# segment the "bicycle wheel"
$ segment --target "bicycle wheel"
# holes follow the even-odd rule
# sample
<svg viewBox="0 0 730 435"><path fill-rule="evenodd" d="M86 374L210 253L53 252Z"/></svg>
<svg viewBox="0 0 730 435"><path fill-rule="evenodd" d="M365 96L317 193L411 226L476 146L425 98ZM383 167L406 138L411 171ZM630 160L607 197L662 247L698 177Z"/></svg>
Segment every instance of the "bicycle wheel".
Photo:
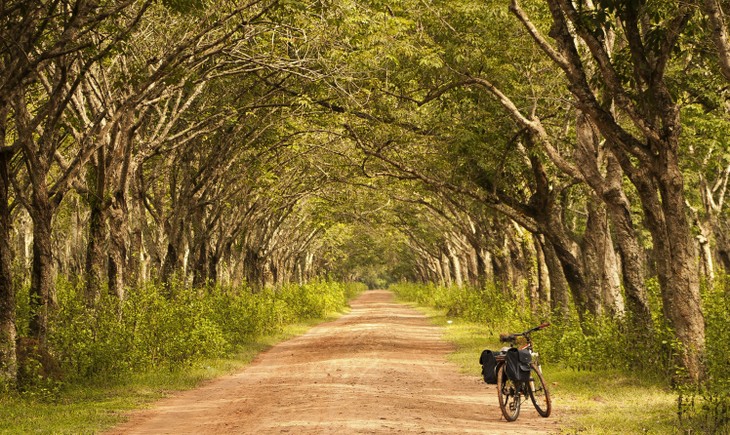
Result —
<svg viewBox="0 0 730 435"><path fill-rule="evenodd" d="M517 384L508 378L505 371L505 365L501 364L497 370L497 388L499 404L502 413L506 420L510 422L516 420L519 415L520 409L520 390Z"/></svg>
<svg viewBox="0 0 730 435"><path fill-rule="evenodd" d="M548 417L551 412L551 400L549 392L541 372L533 362L531 365L531 375L529 391L532 402L539 415L543 417Z"/></svg>

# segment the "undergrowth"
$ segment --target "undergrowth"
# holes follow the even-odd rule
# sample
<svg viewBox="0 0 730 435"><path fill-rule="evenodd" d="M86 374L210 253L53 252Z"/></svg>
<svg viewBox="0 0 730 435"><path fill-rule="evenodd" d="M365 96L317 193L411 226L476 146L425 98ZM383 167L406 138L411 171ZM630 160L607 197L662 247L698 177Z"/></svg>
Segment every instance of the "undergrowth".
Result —
<svg viewBox="0 0 730 435"><path fill-rule="evenodd" d="M346 308L348 300L367 288L362 284L346 284L324 281L253 292L246 288L213 287L194 289L183 287L166 288L150 285L130 291L122 304L114 296L104 295L92 309L84 301L82 288L61 280L57 286L57 305L49 321L48 343L42 352L30 352L23 363L18 388L0 387L0 433L69 433L93 433L122 421L124 412L157 399L171 391L192 388L201 382L240 369L261 351L279 341L303 332L313 324ZM18 296L18 327L21 338L28 333L27 288Z"/></svg>
<svg viewBox="0 0 730 435"><path fill-rule="evenodd" d="M271 335L259 335L241 344L236 352L221 358L208 358L197 360L176 368L160 367L113 377L97 377L83 381L65 384L52 399L47 396L39 396L37 390L20 394L0 394L0 434L84 434L99 433L122 422L128 411L143 407L176 391L191 389L205 381L238 371L252 361L257 354L279 342L303 333L322 319L311 320L282 327L282 331Z"/></svg>
<svg viewBox="0 0 730 435"><path fill-rule="evenodd" d="M253 293L246 288L213 287L196 289L179 286L170 291L150 284L130 292L123 302L110 295L104 295L93 308L84 301L83 288L61 280L57 286L57 306L49 320L48 342L41 355L36 352L32 340L21 339L19 354L26 354L19 377L19 390L22 395L43 400L54 400L65 385L97 379L109 379L154 369L173 370L191 365L200 360L225 357L238 351L241 345L259 336L279 333L285 325L324 317L328 314L342 310L350 298L364 286L321 281L302 285L290 285ZM20 305L18 324L21 338L27 334L28 308ZM28 300L21 294L19 301Z"/></svg>
<svg viewBox="0 0 730 435"><path fill-rule="evenodd" d="M661 389L674 391L674 406L664 410L674 421L673 429L678 433L729 434L730 430L730 350L730 279L724 278L703 289L703 308L706 320L706 380L698 385L679 385L675 383L679 369L674 365L679 345L661 312L659 289L656 281L649 281L648 286L654 315L652 331L638 331L630 319L618 317L592 317L585 314L582 323L574 309L569 316L552 313L548 309L531 307L527 301L508 295L495 288L446 287L429 284L400 283L390 287L401 299L442 310L447 316L483 326L495 347L499 345L497 338L500 332L520 332L545 321L551 322L551 327L541 331L536 338L542 361L555 370L592 373L614 372L640 383L649 382Z"/></svg>

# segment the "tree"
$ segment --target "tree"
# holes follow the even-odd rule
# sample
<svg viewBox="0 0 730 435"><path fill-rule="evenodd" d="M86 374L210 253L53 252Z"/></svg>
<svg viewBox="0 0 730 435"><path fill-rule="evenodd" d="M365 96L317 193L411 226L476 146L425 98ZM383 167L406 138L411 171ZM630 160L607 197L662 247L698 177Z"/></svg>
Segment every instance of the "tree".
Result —
<svg viewBox="0 0 730 435"><path fill-rule="evenodd" d="M10 227L11 223L10 218L9 192L10 188L10 178L8 172L9 161L12 153L4 147L4 138L0 138L0 384L14 384L17 376L16 327L16 305L14 285L12 280L11 267ZM3 125L0 129L0 134L4 136L5 129ZM7 117L3 116L1 123L5 121Z"/></svg>
<svg viewBox="0 0 730 435"><path fill-rule="evenodd" d="M702 0L697 2L708 18L710 26L710 36L717 50L718 60L718 64L720 68L720 72L727 81L730 81L730 39L728 36L728 30L724 12L721 1L717 0Z"/></svg>
<svg viewBox="0 0 730 435"><path fill-rule="evenodd" d="M0 96L0 105L13 114L15 143L22 155L29 183L29 191L16 189L17 198L29 212L33 222L33 256L31 296L31 337L44 347L47 337L48 310L52 294L54 274L52 246L52 221L54 213L96 147L93 143L85 142L77 149L69 138L69 127L65 122L64 115L73 96L91 66L102 60L117 43L127 36L150 3L121 2L112 6L96 8L84 1L74 6L53 2L48 4L36 3L30 5L31 12L22 15L22 20L8 22L21 27L4 27L5 31L13 32L5 40L19 41L6 47L12 62L7 71L8 76ZM102 121L87 127L95 134L107 128ZM16 5L9 10L17 14L24 10ZM129 19L117 21L112 17L124 15Z"/></svg>
<svg viewBox="0 0 730 435"><path fill-rule="evenodd" d="M608 5L552 0L548 2L552 20L550 35L556 42L555 48L532 25L518 3L514 0L511 8L526 26L541 49L564 73L578 109L588 117L602 135L627 176L636 188L641 201L647 226L652 235L665 314L683 346L679 360L691 379L698 380L702 375L701 359L704 346L704 321L700 306L699 279L690 226L685 207L684 184L680 166L679 149L681 127L679 107L666 78L677 43L693 12L688 5L668 9L642 2L612 2ZM622 44L618 53L614 53L607 37L609 29L621 29ZM598 71L604 94L599 96L590 84L587 71L592 68ZM580 54L585 47L591 57ZM626 126L624 120L632 124L633 131Z"/></svg>

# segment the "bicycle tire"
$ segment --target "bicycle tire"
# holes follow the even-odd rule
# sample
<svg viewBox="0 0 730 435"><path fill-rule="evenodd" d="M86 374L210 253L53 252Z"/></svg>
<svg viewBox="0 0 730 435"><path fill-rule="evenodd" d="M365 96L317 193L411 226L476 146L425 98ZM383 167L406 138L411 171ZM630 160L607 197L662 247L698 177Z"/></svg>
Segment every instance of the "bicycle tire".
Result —
<svg viewBox="0 0 730 435"><path fill-rule="evenodd" d="M534 363L531 363L531 380L529 390L531 400L536 410L540 416L546 418L551 414L551 401L550 394L543 377L541 371Z"/></svg>
<svg viewBox="0 0 730 435"><path fill-rule="evenodd" d="M520 399L521 391L517 384L508 378L505 371L505 364L501 363L497 369L497 390L500 409L503 415L508 422L514 421L518 418L520 411Z"/></svg>

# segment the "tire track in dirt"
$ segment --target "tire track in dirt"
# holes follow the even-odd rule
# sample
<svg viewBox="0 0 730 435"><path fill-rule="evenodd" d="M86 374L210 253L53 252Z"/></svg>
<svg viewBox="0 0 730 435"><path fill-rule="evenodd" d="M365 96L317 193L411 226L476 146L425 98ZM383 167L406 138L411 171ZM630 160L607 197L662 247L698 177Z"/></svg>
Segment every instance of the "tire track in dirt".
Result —
<svg viewBox="0 0 730 435"><path fill-rule="evenodd" d="M390 434L395 433L420 434L543 434L557 431L554 420L540 418L531 406L525 406L518 422L508 423L501 418L494 386L484 384L480 378L459 374L457 366L445 359L453 347L442 340L442 329L429 323L425 316L406 306L395 303L392 293L383 290L367 291L351 303L351 312L334 321L318 325L305 334L277 345L257 357L252 364L240 372L211 382L197 389L184 392L158 402L152 408L133 413L128 422L112 430L110 434L257 434L265 433L318 434L342 434L349 433Z"/></svg>

